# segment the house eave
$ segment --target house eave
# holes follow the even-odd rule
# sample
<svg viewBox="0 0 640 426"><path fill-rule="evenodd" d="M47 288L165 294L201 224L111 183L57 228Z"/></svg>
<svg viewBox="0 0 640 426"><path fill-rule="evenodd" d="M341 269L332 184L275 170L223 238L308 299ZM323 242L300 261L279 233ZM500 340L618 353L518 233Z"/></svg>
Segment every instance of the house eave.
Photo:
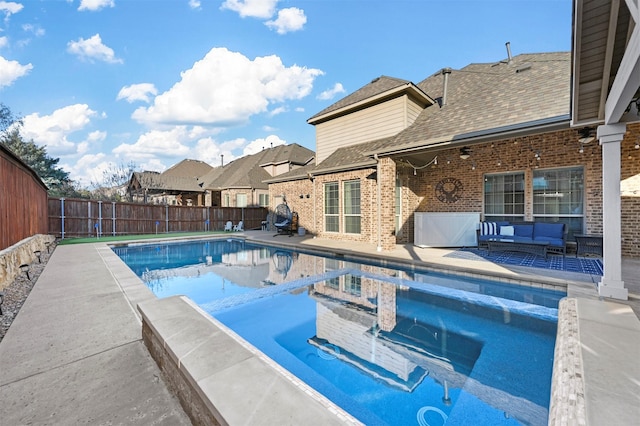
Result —
<svg viewBox="0 0 640 426"><path fill-rule="evenodd" d="M315 125L320 123L352 112L356 110L362 109L372 104L374 104L388 98L396 97L404 92L410 93L415 97L423 101L426 106L433 105L437 102L412 83L410 82L354 103L318 116L311 117L307 121L308 124Z"/></svg>
<svg viewBox="0 0 640 426"><path fill-rule="evenodd" d="M570 114L564 114L564 115L538 120L471 132L455 135L447 135L420 141L398 147L397 145L389 148L363 153L372 158L375 154L380 155L390 155L404 153L421 150L441 149L466 144L473 144L485 142L498 139L526 136L534 134L550 132L570 128Z"/></svg>

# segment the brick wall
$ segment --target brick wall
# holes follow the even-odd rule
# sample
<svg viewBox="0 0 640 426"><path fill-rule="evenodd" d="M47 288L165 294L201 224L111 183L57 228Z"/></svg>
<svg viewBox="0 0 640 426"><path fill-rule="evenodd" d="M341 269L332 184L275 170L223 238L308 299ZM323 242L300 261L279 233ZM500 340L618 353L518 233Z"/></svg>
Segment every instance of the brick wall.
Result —
<svg viewBox="0 0 640 426"><path fill-rule="evenodd" d="M640 258L640 149L635 149L635 145L640 143L640 123L635 123L627 126L627 132L621 146L621 174L622 186L621 214L622 244L622 254L625 256Z"/></svg>
<svg viewBox="0 0 640 426"><path fill-rule="evenodd" d="M271 200L277 194L286 193L290 207L300 213L300 222L307 230L324 238L378 244L378 230L381 234L381 245L384 250L392 249L393 245L413 242L414 212L482 212L484 175L490 173L525 172L525 220L533 220L533 174L535 170L583 166L585 183L584 204L586 233L602 233L602 151L597 141L583 146L581 154L577 130L564 130L532 136L506 139L472 146L473 154L467 161L459 158L459 147L438 152L438 163L417 171L402 159L380 158L382 207L380 229L377 220L377 188L375 168L316 176L313 182L309 179L270 185ZM622 179L630 189L622 196L622 252L624 256L640 257L640 149L634 149L640 135L640 122L629 126L621 147L622 165ZM361 184L362 231L358 234L328 233L323 231L323 185L327 182L340 182L340 205L342 210L342 181L360 178ZM437 183L446 178L457 178L463 185L456 202L444 202L438 199L436 189ZM402 212L399 231L394 238L395 176L401 181ZM299 199L299 194L308 194L310 198Z"/></svg>
<svg viewBox="0 0 640 426"><path fill-rule="evenodd" d="M284 195L290 210L298 213L298 227L304 227L307 232L315 234L316 230L314 223L314 212L317 208L317 214L322 214L321 203L319 208L315 204L321 201L320 194L315 194L313 182L309 179L300 180L271 184L269 186L270 211L274 211L276 207L276 197Z"/></svg>

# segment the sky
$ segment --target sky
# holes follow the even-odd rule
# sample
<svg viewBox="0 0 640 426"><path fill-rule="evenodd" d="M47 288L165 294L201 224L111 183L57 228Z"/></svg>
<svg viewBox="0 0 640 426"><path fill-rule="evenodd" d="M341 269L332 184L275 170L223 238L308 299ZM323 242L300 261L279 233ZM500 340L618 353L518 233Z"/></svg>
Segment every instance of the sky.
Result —
<svg viewBox="0 0 640 426"><path fill-rule="evenodd" d="M295 143L315 151L315 128L307 123L307 119L383 74L417 83L445 67L459 69L471 63L495 63L508 57L505 43L509 41L512 54L571 51L572 0L30 0L26 1L0 1L0 101L23 119L22 136L45 148L80 187L89 188L103 181L103 171L117 169L133 162L138 170L163 171L184 159L197 159L216 166L272 146Z"/></svg>

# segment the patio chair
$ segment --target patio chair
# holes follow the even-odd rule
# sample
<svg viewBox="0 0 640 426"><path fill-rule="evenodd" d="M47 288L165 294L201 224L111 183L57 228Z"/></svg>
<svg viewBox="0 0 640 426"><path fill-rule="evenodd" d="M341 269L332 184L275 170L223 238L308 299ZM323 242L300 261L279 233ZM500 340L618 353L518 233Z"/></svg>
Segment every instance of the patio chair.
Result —
<svg viewBox="0 0 640 426"><path fill-rule="evenodd" d="M226 232L231 232L233 229L233 223L231 221L227 221L224 230Z"/></svg>
<svg viewBox="0 0 640 426"><path fill-rule="evenodd" d="M238 224L233 226L233 231L244 231L243 226L243 221L239 221Z"/></svg>
<svg viewBox="0 0 640 426"><path fill-rule="evenodd" d="M282 203L277 206L275 212L276 217L274 225L278 233L273 236L283 235L290 231L292 220L292 214L287 204Z"/></svg>

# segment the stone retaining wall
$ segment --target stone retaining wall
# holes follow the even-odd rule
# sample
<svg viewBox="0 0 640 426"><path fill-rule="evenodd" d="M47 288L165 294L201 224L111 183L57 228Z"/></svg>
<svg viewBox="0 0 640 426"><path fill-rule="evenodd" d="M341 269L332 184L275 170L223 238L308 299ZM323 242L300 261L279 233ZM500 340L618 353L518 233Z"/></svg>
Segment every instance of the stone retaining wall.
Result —
<svg viewBox="0 0 640 426"><path fill-rule="evenodd" d="M39 234L26 238L15 244L5 249L0 251L0 291L7 287L21 272L19 268L21 264L30 264L37 261L37 256L33 253L37 250L44 252L47 250L47 243L51 243L55 241L55 237L51 235Z"/></svg>

